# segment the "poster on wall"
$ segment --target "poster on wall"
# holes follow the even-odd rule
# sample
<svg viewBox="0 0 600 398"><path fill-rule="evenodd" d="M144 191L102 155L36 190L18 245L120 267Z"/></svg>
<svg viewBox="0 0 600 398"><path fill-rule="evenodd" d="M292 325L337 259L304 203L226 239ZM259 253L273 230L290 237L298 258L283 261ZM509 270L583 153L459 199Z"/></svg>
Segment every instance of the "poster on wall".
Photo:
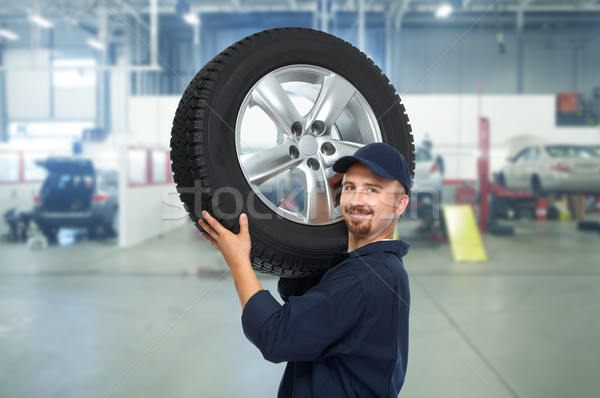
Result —
<svg viewBox="0 0 600 398"><path fill-rule="evenodd" d="M556 126L594 126L598 125L598 116L600 113L600 93L596 89L591 100L587 100L582 93L574 92L557 93L556 97Z"/></svg>

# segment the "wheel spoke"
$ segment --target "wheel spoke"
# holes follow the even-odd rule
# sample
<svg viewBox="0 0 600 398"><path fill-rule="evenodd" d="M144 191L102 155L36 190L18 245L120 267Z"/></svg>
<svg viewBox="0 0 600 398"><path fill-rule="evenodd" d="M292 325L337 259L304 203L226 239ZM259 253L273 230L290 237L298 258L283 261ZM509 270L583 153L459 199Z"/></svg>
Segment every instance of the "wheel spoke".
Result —
<svg viewBox="0 0 600 398"><path fill-rule="evenodd" d="M262 184L277 175L298 165L303 160L299 158L293 159L290 155L288 146L284 144L271 147L270 148L240 156L240 162L250 183L258 186Z"/></svg>
<svg viewBox="0 0 600 398"><path fill-rule="evenodd" d="M325 76L321 89L309 116L309 125L313 122L318 120L324 122L328 129L333 125L348 103L356 93L356 88L350 83L344 79L336 75Z"/></svg>
<svg viewBox="0 0 600 398"><path fill-rule="evenodd" d="M268 73L255 88L253 92L253 102L262 109L281 130L291 135L291 127L293 123L302 119L299 113L289 97L277 79L272 75Z"/></svg>
<svg viewBox="0 0 600 398"><path fill-rule="evenodd" d="M330 190L324 168L321 168L315 171L309 169L305 170L306 176L306 184L307 186L305 199L306 209L306 221L311 224L322 224L332 222L334 208Z"/></svg>

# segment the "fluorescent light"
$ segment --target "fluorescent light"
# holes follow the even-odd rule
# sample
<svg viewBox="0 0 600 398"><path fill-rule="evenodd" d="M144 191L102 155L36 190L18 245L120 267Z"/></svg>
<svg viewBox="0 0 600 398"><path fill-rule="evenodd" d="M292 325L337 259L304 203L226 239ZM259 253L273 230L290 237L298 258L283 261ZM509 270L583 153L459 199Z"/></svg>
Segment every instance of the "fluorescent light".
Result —
<svg viewBox="0 0 600 398"><path fill-rule="evenodd" d="M440 5L437 10L435 14L436 18L445 18L449 16L452 13L453 9L451 5L447 3L443 3L445 4Z"/></svg>
<svg viewBox="0 0 600 398"><path fill-rule="evenodd" d="M96 49L100 50L104 50L105 48L104 44L98 40L94 38L91 38L86 41L86 42L88 45Z"/></svg>
<svg viewBox="0 0 600 398"><path fill-rule="evenodd" d="M19 36L15 33L11 31L3 29L0 29L0 37L3 37L10 40L18 40L19 38Z"/></svg>
<svg viewBox="0 0 600 398"><path fill-rule="evenodd" d="M191 25L199 25L200 23L200 21L197 15L198 14L192 13L194 12L190 12L182 16L185 22Z"/></svg>
<svg viewBox="0 0 600 398"><path fill-rule="evenodd" d="M54 27L53 23L39 15L29 15L28 19L32 22L40 26L41 27L49 29Z"/></svg>

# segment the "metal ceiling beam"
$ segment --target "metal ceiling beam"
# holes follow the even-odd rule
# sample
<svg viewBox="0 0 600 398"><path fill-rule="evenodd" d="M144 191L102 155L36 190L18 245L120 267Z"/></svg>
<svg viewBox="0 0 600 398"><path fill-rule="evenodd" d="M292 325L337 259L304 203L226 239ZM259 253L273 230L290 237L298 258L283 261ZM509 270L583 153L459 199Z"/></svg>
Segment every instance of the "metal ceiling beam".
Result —
<svg viewBox="0 0 600 398"><path fill-rule="evenodd" d="M395 3L393 8L392 13L394 20L394 25L396 29L401 29L402 21L410 5L411 0L402 0L396 3Z"/></svg>
<svg viewBox="0 0 600 398"><path fill-rule="evenodd" d="M516 4L502 5L502 12L512 12L514 13L522 10L528 13L532 12L541 13L558 13L562 12L567 13L571 12L592 11L600 12L600 4L594 3L589 3L583 8L574 3L546 5L536 4L527 0L526 5ZM434 13L437 9L437 5L429 5L414 3L410 11L412 13ZM470 3L468 12L479 14L489 11L491 5L478 4ZM460 9L459 11L455 11L455 13L461 13Z"/></svg>

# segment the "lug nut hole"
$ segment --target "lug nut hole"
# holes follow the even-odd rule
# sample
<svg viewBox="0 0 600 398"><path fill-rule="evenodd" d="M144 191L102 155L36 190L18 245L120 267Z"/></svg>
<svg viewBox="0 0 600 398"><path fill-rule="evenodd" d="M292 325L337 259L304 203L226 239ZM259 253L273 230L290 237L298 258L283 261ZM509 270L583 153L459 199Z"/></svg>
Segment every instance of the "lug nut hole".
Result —
<svg viewBox="0 0 600 398"><path fill-rule="evenodd" d="M308 166L313 170L319 170L320 166L320 164L318 160L314 158L309 158L307 161Z"/></svg>
<svg viewBox="0 0 600 398"><path fill-rule="evenodd" d="M328 142L321 144L321 150L322 154L326 156L330 156L336 153L336 149L334 145Z"/></svg>
<svg viewBox="0 0 600 398"><path fill-rule="evenodd" d="M298 148L294 145L293 145L289 147L289 152L290 156L294 159L296 159L300 156L300 152Z"/></svg>
<svg viewBox="0 0 600 398"><path fill-rule="evenodd" d="M323 135L326 129L325 123L321 121L316 121L312 123L311 128L313 134L318 136Z"/></svg>
<svg viewBox="0 0 600 398"><path fill-rule="evenodd" d="M292 124L291 129L292 134L296 137L300 137L302 134L303 130L302 125L301 123L297 121Z"/></svg>

